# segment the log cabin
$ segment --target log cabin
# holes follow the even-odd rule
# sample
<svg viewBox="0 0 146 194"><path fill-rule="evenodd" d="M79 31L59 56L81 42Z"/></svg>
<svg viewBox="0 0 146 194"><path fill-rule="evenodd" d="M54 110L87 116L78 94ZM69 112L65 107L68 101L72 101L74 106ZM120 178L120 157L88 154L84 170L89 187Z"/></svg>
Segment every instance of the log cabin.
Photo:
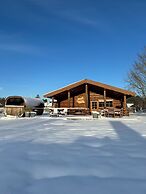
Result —
<svg viewBox="0 0 146 194"><path fill-rule="evenodd" d="M87 114L89 114L94 111L101 111L107 109L115 108L116 109L122 109L123 113L123 115L127 115L128 114L127 109L126 99L136 95L133 92L116 87L105 84L98 82L86 79L85 79L72 84L71 84L59 89L45 94L44 97L47 98L51 98L52 100L52 107L61 108L67 108L70 110L70 114L75 113L77 113L80 109L80 112Z"/></svg>

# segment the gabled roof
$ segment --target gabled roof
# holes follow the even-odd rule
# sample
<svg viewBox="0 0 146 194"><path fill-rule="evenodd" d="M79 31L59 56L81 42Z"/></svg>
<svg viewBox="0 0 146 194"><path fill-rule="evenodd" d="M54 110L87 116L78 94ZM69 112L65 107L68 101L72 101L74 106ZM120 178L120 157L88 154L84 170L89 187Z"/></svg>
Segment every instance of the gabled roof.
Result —
<svg viewBox="0 0 146 194"><path fill-rule="evenodd" d="M61 93L72 89L84 84L88 84L102 88L117 92L123 94L130 96L135 96L135 93L130 91L126 90L116 87L105 84L98 82L86 79L79 81L72 84L66 86L57 90L44 94L44 97L48 97L47 98L55 96Z"/></svg>

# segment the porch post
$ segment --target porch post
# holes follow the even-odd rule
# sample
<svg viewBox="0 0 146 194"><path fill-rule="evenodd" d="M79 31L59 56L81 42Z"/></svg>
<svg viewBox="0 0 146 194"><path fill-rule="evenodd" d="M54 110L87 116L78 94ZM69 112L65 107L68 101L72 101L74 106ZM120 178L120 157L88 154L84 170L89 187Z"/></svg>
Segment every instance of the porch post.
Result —
<svg viewBox="0 0 146 194"><path fill-rule="evenodd" d="M86 108L89 108L89 99L88 88L88 84L86 82L85 86L85 90L86 98Z"/></svg>
<svg viewBox="0 0 146 194"><path fill-rule="evenodd" d="M106 108L106 89L104 89L104 108Z"/></svg>
<svg viewBox="0 0 146 194"><path fill-rule="evenodd" d="M124 95L123 108L123 114L126 115L127 115L127 106L126 99L126 95Z"/></svg>
<svg viewBox="0 0 146 194"><path fill-rule="evenodd" d="M58 101L58 108L60 108L60 101L56 100Z"/></svg>
<svg viewBox="0 0 146 194"><path fill-rule="evenodd" d="M52 108L54 108L54 97L52 97Z"/></svg>
<svg viewBox="0 0 146 194"><path fill-rule="evenodd" d="M68 108L70 108L70 91L68 91Z"/></svg>

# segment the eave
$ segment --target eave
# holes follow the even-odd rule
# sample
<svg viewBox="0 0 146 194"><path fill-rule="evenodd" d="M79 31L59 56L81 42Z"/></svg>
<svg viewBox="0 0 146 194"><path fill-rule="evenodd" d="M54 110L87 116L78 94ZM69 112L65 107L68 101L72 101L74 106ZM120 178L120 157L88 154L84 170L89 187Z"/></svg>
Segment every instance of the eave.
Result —
<svg viewBox="0 0 146 194"><path fill-rule="evenodd" d="M70 90L84 84L88 84L98 87L108 90L109 90L123 94L129 96L135 96L135 93L130 91L126 90L116 87L105 84L98 82L86 79L79 81L72 84L66 86L57 90L44 94L44 97L49 98L53 97L54 96L59 95L59 94Z"/></svg>

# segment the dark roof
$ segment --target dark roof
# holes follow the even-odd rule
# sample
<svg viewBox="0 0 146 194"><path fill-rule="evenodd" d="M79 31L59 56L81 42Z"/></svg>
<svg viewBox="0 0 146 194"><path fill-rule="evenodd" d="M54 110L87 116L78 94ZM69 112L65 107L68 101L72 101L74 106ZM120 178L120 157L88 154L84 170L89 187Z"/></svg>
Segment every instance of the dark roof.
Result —
<svg viewBox="0 0 146 194"><path fill-rule="evenodd" d="M49 93L44 94L44 97L50 98L57 95L61 93L69 90L84 84L88 84L99 87L113 91L124 94L130 96L135 96L135 93L130 91L126 90L116 87L105 84L98 82L86 79L79 81L72 84L66 86L57 90L49 92Z"/></svg>

